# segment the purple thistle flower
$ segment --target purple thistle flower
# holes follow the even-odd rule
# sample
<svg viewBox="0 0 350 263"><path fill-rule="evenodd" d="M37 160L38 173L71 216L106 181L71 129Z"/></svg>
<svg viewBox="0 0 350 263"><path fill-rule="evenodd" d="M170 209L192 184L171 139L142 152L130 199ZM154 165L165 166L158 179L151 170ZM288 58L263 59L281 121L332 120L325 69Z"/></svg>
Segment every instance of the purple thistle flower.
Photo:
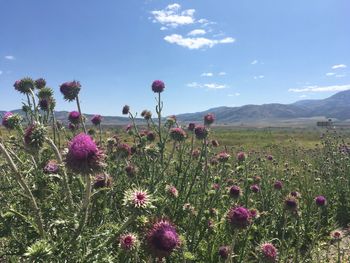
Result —
<svg viewBox="0 0 350 263"><path fill-rule="evenodd" d="M57 161L53 160L51 160L45 165L44 169L43 169L46 174L57 174L59 170L59 165L58 167Z"/></svg>
<svg viewBox="0 0 350 263"><path fill-rule="evenodd" d="M24 133L24 141L25 145L28 150L37 150L43 146L45 139L46 130L45 127L37 123L33 123L27 127Z"/></svg>
<svg viewBox="0 0 350 263"><path fill-rule="evenodd" d="M333 239L339 241L343 238L343 234L342 232L338 230L335 230L330 233L332 234L330 234Z"/></svg>
<svg viewBox="0 0 350 263"><path fill-rule="evenodd" d="M74 131L78 129L79 127L79 125L77 124L69 123L68 125L68 129L72 131Z"/></svg>
<svg viewBox="0 0 350 263"><path fill-rule="evenodd" d="M256 193L260 192L260 188L259 185L255 184L254 184L250 186L250 190L255 193Z"/></svg>
<svg viewBox="0 0 350 263"><path fill-rule="evenodd" d="M124 234L119 237L119 244L120 248L126 251L129 251L137 249L139 247L140 243L137 236L135 234L131 233L126 233L128 234Z"/></svg>
<svg viewBox="0 0 350 263"><path fill-rule="evenodd" d="M272 161L273 160L273 156L272 155L268 155L267 158L267 160Z"/></svg>
<svg viewBox="0 0 350 263"><path fill-rule="evenodd" d="M76 111L72 111L71 113L70 111L68 118L71 123L75 124L79 124L80 122L80 113Z"/></svg>
<svg viewBox="0 0 350 263"><path fill-rule="evenodd" d="M188 130L190 131L194 131L195 127L196 127L195 123L189 123L188 126Z"/></svg>
<svg viewBox="0 0 350 263"><path fill-rule="evenodd" d="M125 170L126 174L130 177L132 177L136 174L136 170L135 166L131 165L127 165L125 168Z"/></svg>
<svg viewBox="0 0 350 263"><path fill-rule="evenodd" d="M177 198L178 196L178 191L175 186L169 185L167 185L166 188L167 193L172 197L173 197Z"/></svg>
<svg viewBox="0 0 350 263"><path fill-rule="evenodd" d="M207 128L201 125L197 125L199 126L195 127L195 134L197 139L202 140L206 138L207 138L208 134L209 133Z"/></svg>
<svg viewBox="0 0 350 263"><path fill-rule="evenodd" d="M300 193L296 191L293 191L289 194L292 196L296 198L300 198L301 196L301 194Z"/></svg>
<svg viewBox="0 0 350 263"><path fill-rule="evenodd" d="M275 184L273 185L275 190L281 190L283 187L283 182L279 180L277 180L273 183Z"/></svg>
<svg viewBox="0 0 350 263"><path fill-rule="evenodd" d="M244 152L240 152L237 154L237 158L238 162L244 162L246 158L246 154Z"/></svg>
<svg viewBox="0 0 350 263"><path fill-rule="evenodd" d="M151 142L155 140L156 136L154 132L152 131L148 131L147 134L147 140Z"/></svg>
<svg viewBox="0 0 350 263"><path fill-rule="evenodd" d="M327 201L325 197L321 195L319 197L318 195L315 199L315 201L316 205L321 207L326 205L327 203Z"/></svg>
<svg viewBox="0 0 350 263"><path fill-rule="evenodd" d="M229 211L227 215L227 219L230 225L235 228L245 228L251 224L252 219L250 211L246 208L241 206L237 207L232 207Z"/></svg>
<svg viewBox="0 0 350 263"><path fill-rule="evenodd" d="M260 253L261 257L264 262L277 262L277 258L278 252L276 248L273 244L269 243L265 243L260 246Z"/></svg>
<svg viewBox="0 0 350 263"><path fill-rule="evenodd" d="M153 80L152 87L152 91L155 93L160 93L164 91L165 87L165 85L163 81L159 80L155 80L154 82Z"/></svg>
<svg viewBox="0 0 350 263"><path fill-rule="evenodd" d="M229 192L230 196L233 198L238 198L241 194L241 188L239 187L240 186L234 185L230 187Z"/></svg>
<svg viewBox="0 0 350 263"><path fill-rule="evenodd" d="M214 124L215 118L214 114L210 113L209 113L205 115L204 118L204 124L208 126L212 124L213 122Z"/></svg>
<svg viewBox="0 0 350 263"><path fill-rule="evenodd" d="M76 99L80 91L81 87L79 81L72 81L70 82L66 82L60 85L60 90L63 95L65 100L72 101Z"/></svg>
<svg viewBox="0 0 350 263"><path fill-rule="evenodd" d="M128 105L125 105L122 109L122 114L125 115L129 114L130 108Z"/></svg>
<svg viewBox="0 0 350 263"><path fill-rule="evenodd" d="M119 156L119 157L124 158L126 158L130 156L131 154L131 148L128 144L124 143L122 143L117 145L117 152Z"/></svg>
<svg viewBox="0 0 350 263"><path fill-rule="evenodd" d="M147 244L152 255L160 259L169 256L174 250L180 246L180 240L176 230L175 226L166 220L161 220L155 223L154 223L150 230L148 231L146 239Z"/></svg>
<svg viewBox="0 0 350 263"><path fill-rule="evenodd" d="M2 120L2 124L5 128L9 129L13 129L14 128L11 124L11 121L9 121L10 117L14 115L13 114L12 112L6 112L3 117Z"/></svg>
<svg viewBox="0 0 350 263"><path fill-rule="evenodd" d="M93 125L97 126L101 124L102 118L102 116L97 114L98 115L94 115L91 119L92 124L93 122Z"/></svg>
<svg viewBox="0 0 350 263"><path fill-rule="evenodd" d="M230 249L229 248L228 246L221 246L218 251L218 253L221 258L221 259L226 260L228 258Z"/></svg>
<svg viewBox="0 0 350 263"><path fill-rule="evenodd" d="M41 110L46 111L50 110L49 109L50 101L48 98L43 98L39 100L39 105Z"/></svg>
<svg viewBox="0 0 350 263"><path fill-rule="evenodd" d="M93 185L95 189L102 188L107 188L111 187L112 183L112 181L111 177L107 174L102 173L104 174L99 174L95 175L94 179L94 183Z"/></svg>
<svg viewBox="0 0 350 263"><path fill-rule="evenodd" d="M34 81L35 85L35 86L37 89L41 89L45 87L46 86L46 82L45 79L41 78L38 79Z"/></svg>
<svg viewBox="0 0 350 263"><path fill-rule="evenodd" d="M228 161L230 157L230 156L227 152L223 151L224 152L220 152L217 156L218 161L223 163Z"/></svg>
<svg viewBox="0 0 350 263"><path fill-rule="evenodd" d="M295 197L291 195L290 195L285 199L284 204L286 209L292 211L296 211L298 208L298 202L296 198L297 197Z"/></svg>
<svg viewBox="0 0 350 263"><path fill-rule="evenodd" d="M77 135L70 141L68 149L68 153L66 157L66 163L68 167L72 170L76 172L84 173L88 173L92 171L96 171L101 169L103 165L104 154L97 146L96 144L90 136L83 133Z"/></svg>
<svg viewBox="0 0 350 263"><path fill-rule="evenodd" d="M175 141L176 141L180 142L185 140L187 135L186 136L186 132L181 128L171 128L170 131L170 137Z"/></svg>
<svg viewBox="0 0 350 263"><path fill-rule="evenodd" d="M27 94L31 92L34 88L34 81L30 78L27 77L15 82L14 86L16 90L20 92L20 93Z"/></svg>

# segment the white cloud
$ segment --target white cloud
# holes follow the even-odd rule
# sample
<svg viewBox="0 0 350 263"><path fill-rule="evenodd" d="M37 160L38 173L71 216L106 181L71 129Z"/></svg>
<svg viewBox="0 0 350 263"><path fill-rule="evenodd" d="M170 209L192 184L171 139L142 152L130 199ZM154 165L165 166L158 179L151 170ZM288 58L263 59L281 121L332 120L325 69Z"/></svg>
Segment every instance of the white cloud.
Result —
<svg viewBox="0 0 350 263"><path fill-rule="evenodd" d="M266 76L262 75L258 75L260 76L254 76L254 79L262 79Z"/></svg>
<svg viewBox="0 0 350 263"><path fill-rule="evenodd" d="M206 31L202 29L197 29L193 30L187 34L190 36L202 35L206 34Z"/></svg>
<svg viewBox="0 0 350 263"><path fill-rule="evenodd" d="M167 27L163 26L159 29L163 31L169 29Z"/></svg>
<svg viewBox="0 0 350 263"><path fill-rule="evenodd" d="M338 74L334 76L337 78L341 78L346 76L346 74Z"/></svg>
<svg viewBox="0 0 350 263"><path fill-rule="evenodd" d="M165 9L150 11L153 16L153 22L158 23L159 23L168 27L172 27L175 28L180 25L187 25L195 23L195 20L193 16L195 12L195 9L188 9L180 12L181 6L176 3L168 5Z"/></svg>
<svg viewBox="0 0 350 263"><path fill-rule="evenodd" d="M0 70L0 75L4 74L2 73L4 72Z"/></svg>
<svg viewBox="0 0 350 263"><path fill-rule="evenodd" d="M227 75L227 73L225 72L219 72L218 75L221 76Z"/></svg>
<svg viewBox="0 0 350 263"><path fill-rule="evenodd" d="M215 83L206 83L208 84L204 84L203 86L209 89L224 89L228 87L226 85L222 85Z"/></svg>
<svg viewBox="0 0 350 263"><path fill-rule="evenodd" d="M192 83L188 83L187 86L188 87L193 88L197 88L201 86L199 83L195 82L190 82Z"/></svg>
<svg viewBox="0 0 350 263"><path fill-rule="evenodd" d="M344 64L336 64L338 65L333 65L332 68L333 69L345 68L348 67Z"/></svg>
<svg viewBox="0 0 350 263"><path fill-rule="evenodd" d="M202 73L201 76L204 77L212 77L213 75L213 73L209 72L204 72L206 73Z"/></svg>
<svg viewBox="0 0 350 263"><path fill-rule="evenodd" d="M10 60L14 60L15 58L15 57L11 55L7 55L6 54L5 59Z"/></svg>
<svg viewBox="0 0 350 263"><path fill-rule="evenodd" d="M348 85L340 85L322 86L316 86L318 85L312 86L307 86L303 88L293 88L288 90L288 91L293 92L298 92L296 93L303 92L329 92L340 91L349 90L350 88L350 84L346 84Z"/></svg>
<svg viewBox="0 0 350 263"><path fill-rule="evenodd" d="M300 95L299 98L306 98L308 96L304 94L302 95Z"/></svg>
<svg viewBox="0 0 350 263"><path fill-rule="evenodd" d="M223 44L232 43L236 41L232 37L228 37L223 39L218 40L216 39L211 39L202 37L194 38L187 38L182 36L178 34L174 34L164 37L164 40L170 43L180 45L178 46L186 47L190 49L199 49L208 47L211 48L216 45L219 44Z"/></svg>
<svg viewBox="0 0 350 263"><path fill-rule="evenodd" d="M229 97L240 96L240 93L237 92L233 94L228 94Z"/></svg>
<svg viewBox="0 0 350 263"><path fill-rule="evenodd" d="M332 76L336 74L332 72L328 72L327 74L326 72L326 76Z"/></svg>
<svg viewBox="0 0 350 263"><path fill-rule="evenodd" d="M250 63L253 65L257 64L258 62L258 60L254 60Z"/></svg>

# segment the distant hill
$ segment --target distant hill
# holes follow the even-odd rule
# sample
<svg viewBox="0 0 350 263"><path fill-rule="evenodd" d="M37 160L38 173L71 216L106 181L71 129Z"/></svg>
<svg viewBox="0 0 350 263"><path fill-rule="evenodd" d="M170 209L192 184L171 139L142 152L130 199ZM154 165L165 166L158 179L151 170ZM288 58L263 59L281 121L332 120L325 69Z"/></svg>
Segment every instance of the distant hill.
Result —
<svg viewBox="0 0 350 263"><path fill-rule="evenodd" d="M298 122L298 120L307 121L314 123L316 119L319 120L331 118L340 121L350 120L350 90L339 92L328 98L320 100L303 100L290 104L283 104L275 103L259 105L246 105L239 107L221 107L213 108L203 112L189 113L177 115L177 119L181 122L202 122L204 114L213 113L216 117L216 124L238 124L247 123L253 125L259 123L289 123ZM130 122L127 117L111 116L104 116L103 125L125 125ZM67 122L68 112L66 111L56 111L56 118L64 122ZM89 114L84 114L89 121L93 115ZM0 111L1 116L6 111ZM21 113L21 110L12 111ZM138 121L143 122L140 118Z"/></svg>

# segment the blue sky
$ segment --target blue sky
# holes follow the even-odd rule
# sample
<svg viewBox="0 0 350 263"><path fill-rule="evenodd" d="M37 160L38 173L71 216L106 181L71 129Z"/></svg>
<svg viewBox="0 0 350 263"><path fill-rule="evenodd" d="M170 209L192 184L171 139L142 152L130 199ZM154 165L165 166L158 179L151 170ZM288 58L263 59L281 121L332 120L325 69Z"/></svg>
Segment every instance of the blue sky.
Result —
<svg viewBox="0 0 350 263"><path fill-rule="evenodd" d="M160 79L166 83L166 89L163 95L165 115L200 111L219 106L238 106L246 104L260 104L274 102L289 103L302 99L312 99L325 98L341 90L350 89L350 2L346 0L298 0L290 1L262 0L195 0L179 1L135 0L121 1L71 0L49 1L0 0L0 110L11 110L20 107L23 97L13 89L14 80L27 76L35 78L44 77L55 91L59 110L72 110L76 105L63 101L58 84L75 79L82 83L81 97L83 111L87 113L98 113L106 115L121 115L121 109L124 104L130 105L133 111L139 112L143 109L152 109L155 102L150 86L153 80Z"/></svg>

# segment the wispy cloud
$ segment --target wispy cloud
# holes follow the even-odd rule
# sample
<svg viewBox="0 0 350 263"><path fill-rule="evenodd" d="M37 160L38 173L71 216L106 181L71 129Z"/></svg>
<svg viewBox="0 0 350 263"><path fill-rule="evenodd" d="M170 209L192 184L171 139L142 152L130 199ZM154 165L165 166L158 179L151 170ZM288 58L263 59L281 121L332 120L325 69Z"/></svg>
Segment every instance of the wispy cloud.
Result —
<svg viewBox="0 0 350 263"><path fill-rule="evenodd" d="M187 87L194 88L204 88L212 90L224 89L228 88L228 86L224 84L212 83L207 83L203 84L195 82L192 82L187 84Z"/></svg>
<svg viewBox="0 0 350 263"><path fill-rule="evenodd" d="M329 92L340 91L349 90L350 88L350 84L345 84L347 85L340 85L322 86L316 86L318 85L312 86L307 86L303 88L292 88L287 91L299 93L300 92Z"/></svg>
<svg viewBox="0 0 350 263"><path fill-rule="evenodd" d="M260 75L258 76L254 76L254 79L262 79L266 77L264 75Z"/></svg>
<svg viewBox="0 0 350 263"><path fill-rule="evenodd" d="M241 94L237 92L233 94L228 94L227 96L231 97L240 96Z"/></svg>
<svg viewBox="0 0 350 263"><path fill-rule="evenodd" d="M347 77L346 76L346 74L338 74L334 76L337 78Z"/></svg>
<svg viewBox="0 0 350 263"><path fill-rule="evenodd" d="M6 55L4 58L8 60L13 60L16 58L14 56L10 55Z"/></svg>
<svg viewBox="0 0 350 263"><path fill-rule="evenodd" d="M219 72L218 75L220 76L224 76L228 74L225 72Z"/></svg>
<svg viewBox="0 0 350 263"><path fill-rule="evenodd" d="M211 72L205 72L200 75L203 77L212 77L213 75L213 73Z"/></svg>
<svg viewBox="0 0 350 263"><path fill-rule="evenodd" d="M164 37L164 40L172 44L177 44L177 45L191 49L211 48L218 44L226 44L236 42L234 41L236 40L231 37L227 37L222 39L211 39L202 37L192 38L188 37L184 37L181 35L177 34L174 34Z"/></svg>
<svg viewBox="0 0 350 263"><path fill-rule="evenodd" d="M206 33L207 32L203 29L196 29L191 31L187 34L190 36L205 35Z"/></svg>
<svg viewBox="0 0 350 263"><path fill-rule="evenodd" d="M182 25L186 25L193 24L195 21L194 15L195 11L195 9L189 9L181 11L181 5L180 5L176 3L168 5L165 9L160 10L155 10L150 12L153 16L153 22L155 23L159 23L165 26L175 28Z"/></svg>
<svg viewBox="0 0 350 263"><path fill-rule="evenodd" d="M299 98L306 98L308 96L304 94L302 95L300 95Z"/></svg>
<svg viewBox="0 0 350 263"><path fill-rule="evenodd" d="M327 74L326 72L326 76L332 76L336 74L332 72L328 72Z"/></svg>
<svg viewBox="0 0 350 263"><path fill-rule="evenodd" d="M258 60L254 60L250 63L253 65L257 64L258 62Z"/></svg>
<svg viewBox="0 0 350 263"><path fill-rule="evenodd" d="M333 64L332 69L336 69L345 68L348 66L344 64L336 64L338 65L334 65Z"/></svg>

